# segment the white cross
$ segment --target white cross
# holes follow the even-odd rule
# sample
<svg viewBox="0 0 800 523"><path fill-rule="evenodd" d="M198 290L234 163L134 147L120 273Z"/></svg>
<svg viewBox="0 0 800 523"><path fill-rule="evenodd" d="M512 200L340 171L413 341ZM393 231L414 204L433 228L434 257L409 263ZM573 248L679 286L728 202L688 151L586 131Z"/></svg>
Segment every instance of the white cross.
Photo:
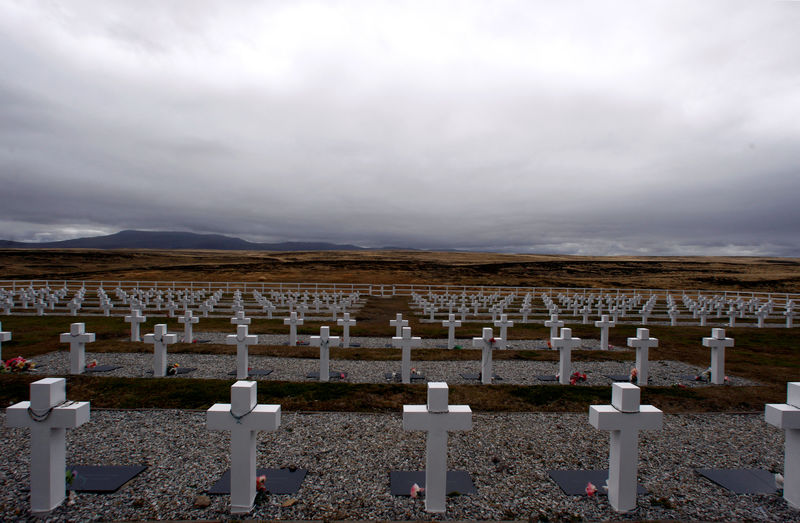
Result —
<svg viewBox="0 0 800 523"><path fill-rule="evenodd" d="M304 320L299 318L298 317L296 312L291 312L289 318L284 318L283 321L284 325L289 325L290 327L289 346L296 346L297 342L297 325L303 325Z"/></svg>
<svg viewBox="0 0 800 523"><path fill-rule="evenodd" d="M612 405L589 406L589 423L597 429L611 431L610 440L608 490L609 503L617 512L627 512L636 509L638 455L638 431L643 430L654 430L662 428L663 412L650 405L640 405L640 388L630 383L613 383L612 388Z"/></svg>
<svg viewBox="0 0 800 523"><path fill-rule="evenodd" d="M588 324L589 322L588 318L591 312L591 308L587 305L581 309L582 320L582 324Z"/></svg>
<svg viewBox="0 0 800 523"><path fill-rule="evenodd" d="M473 347L482 349L481 370L481 379L483 384L491 384L493 375L492 366L492 351L496 346L498 340L494 338L492 328L486 328L482 329L482 337L473 337Z"/></svg>
<svg viewBox="0 0 800 523"><path fill-rule="evenodd" d="M67 308L70 310L71 316L77 316L77 311L81 309L81 305L79 301L76 299L74 299L68 303Z"/></svg>
<svg viewBox="0 0 800 523"><path fill-rule="evenodd" d="M757 321L757 327L759 328L763 328L764 326L765 319L766 319L768 315L768 311L766 309L762 308L763 309L759 309L756 313Z"/></svg>
<svg viewBox="0 0 800 523"><path fill-rule="evenodd" d="M602 315L600 320L595 322L595 326L601 329L600 350L608 350L608 346L609 328L615 327L615 321L610 321L608 315Z"/></svg>
<svg viewBox="0 0 800 523"><path fill-rule="evenodd" d="M2 359L2 342L6 342L11 340L12 338L12 333L7 331L1 331L2 327L0 325L0 362Z"/></svg>
<svg viewBox="0 0 800 523"><path fill-rule="evenodd" d="M329 305L329 310L331 311L332 315L332 319L334 322L337 318L337 314L341 309L342 311L342 307L336 303L331 303L333 304Z"/></svg>
<svg viewBox="0 0 800 523"><path fill-rule="evenodd" d="M90 404L86 402L66 402L66 382L64 378L46 378L30 384L30 401L24 401L6 408L6 425L10 427L26 427L31 429L31 443L30 488L31 510L32 514L44 514L54 509L64 501L66 489L66 429L76 428L90 419Z"/></svg>
<svg viewBox="0 0 800 523"><path fill-rule="evenodd" d="M784 482L783 496L789 505L796 509L800 509L800 382L789 382L787 386L787 404L765 404L765 419L767 423L775 426L785 431Z"/></svg>
<svg viewBox="0 0 800 523"><path fill-rule="evenodd" d="M786 328L792 328L793 326L793 317L795 314L795 310L794 312L791 308L783 313L786 317Z"/></svg>
<svg viewBox="0 0 800 523"><path fill-rule="evenodd" d="M507 341L507 329L514 326L514 322L507 319L507 314L500 314L500 320L494 321L494 327L500 327L500 337L498 341L498 349L505 349Z"/></svg>
<svg viewBox="0 0 800 523"><path fill-rule="evenodd" d="M675 308L671 308L668 313L668 314L670 318L670 325L672 326L676 326L677 324L677 320L679 316L679 311Z"/></svg>
<svg viewBox="0 0 800 523"><path fill-rule="evenodd" d="M38 316L43 316L46 305L43 300L39 299L35 304L35 308Z"/></svg>
<svg viewBox="0 0 800 523"><path fill-rule="evenodd" d="M178 306L171 300L167 303L166 308L168 312L168 317L174 317L174 313L178 308Z"/></svg>
<svg viewBox="0 0 800 523"><path fill-rule="evenodd" d="M184 324L184 343L193 343L193 324L198 323L200 318L193 316L193 311L187 308L184 312L183 316L178 317L178 322Z"/></svg>
<svg viewBox="0 0 800 523"><path fill-rule="evenodd" d="M105 300L101 302L100 307L104 312L104 316L109 317L110 315L110 311L114 306L109 300Z"/></svg>
<svg viewBox="0 0 800 523"><path fill-rule="evenodd" d="M429 320L434 322L435 318L434 316L437 311L436 307L432 305L427 305L429 306L424 307L423 312L427 314L429 314Z"/></svg>
<svg viewBox="0 0 800 523"><path fill-rule="evenodd" d="M522 322L524 323L528 323L528 315L530 314L531 310L530 306L526 305L521 308L520 307L520 312L522 315Z"/></svg>
<svg viewBox="0 0 800 523"><path fill-rule="evenodd" d="M258 344L258 335L248 335L248 325L237 325L237 335L226 335L226 345L237 345L237 379L247 379L249 375L248 368L248 346Z"/></svg>
<svg viewBox="0 0 800 523"><path fill-rule="evenodd" d="M461 315L461 320L459 321L466 321L466 314L468 313L469 309L466 305L463 305L457 309L458 311Z"/></svg>
<svg viewBox="0 0 800 523"><path fill-rule="evenodd" d="M703 346L711 348L711 383L720 385L724 384L725 348L734 346L734 339L725 337L725 329L719 328L713 328L711 337L703 337L702 342Z"/></svg>
<svg viewBox="0 0 800 523"><path fill-rule="evenodd" d="M706 324L706 320L710 313L705 307L704 307L697 312L698 317L699 315L700 321L699 325L701 326L705 326Z"/></svg>
<svg viewBox="0 0 800 523"><path fill-rule="evenodd" d="M328 382L330 377L329 354L329 349L332 344L335 348L339 346L340 338L337 336L329 336L329 326L320 326L320 336L310 336L310 345L320 347L320 371L319 373L320 381L324 382Z"/></svg>
<svg viewBox="0 0 800 523"><path fill-rule="evenodd" d="M396 326L396 332L395 337L401 337L403 327L408 326L408 320L403 320L401 313L396 313L396 320L390 320L390 326Z"/></svg>
<svg viewBox="0 0 800 523"><path fill-rule="evenodd" d="M449 314L448 320L443 320L441 324L445 327L448 327L448 342L447 349L453 349L455 342L455 328L461 326L461 321L455 319L455 314Z"/></svg>
<svg viewBox="0 0 800 523"><path fill-rule="evenodd" d="M411 327L402 327L402 336L397 336L392 338L393 347L394 346L402 349L402 358L401 377L402 383L410 383L411 377L411 360L410 353L411 349L420 345L421 341L421 337L411 337Z"/></svg>
<svg viewBox="0 0 800 523"><path fill-rule="evenodd" d="M268 319L272 319L272 314L276 309L276 308L271 302L267 301L265 305L262 306L263 311L267 313L267 317Z"/></svg>
<svg viewBox="0 0 800 523"><path fill-rule="evenodd" d="M146 316L142 316L140 311L138 309L133 311L132 311L130 316L125 316L124 321L131 324L131 341L136 342L140 341L140 326L139 324L144 322L147 320Z"/></svg>
<svg viewBox="0 0 800 523"><path fill-rule="evenodd" d="M70 333L61 333L60 338L61 343L70 343L70 374L82 374L85 370L85 344L90 343L95 341L95 333L85 333L85 323L72 323L70 327Z"/></svg>
<svg viewBox="0 0 800 523"><path fill-rule="evenodd" d="M237 381L231 388L231 404L216 403L207 412L207 430L231 431L231 471L230 478L231 512L236 514L247 513L252 510L256 494L256 454L257 432L262 431L276 431L280 425L281 405L257 405L257 381Z"/></svg>
<svg viewBox="0 0 800 523"><path fill-rule="evenodd" d="M350 347L350 335L349 331L350 327L356 325L356 320L350 318L350 313L343 313L343 318L337 320L337 325L341 326L343 327L342 344L343 347Z"/></svg>
<svg viewBox="0 0 800 523"><path fill-rule="evenodd" d="M571 350L580 346L581 339L572 337L571 328L561 328L561 337L555 337L551 338L551 342L554 349L560 350L559 371L559 384L569 384L572 372L571 359Z"/></svg>
<svg viewBox="0 0 800 523"><path fill-rule="evenodd" d="M251 318L245 316L245 310L238 310L235 315L230 321L232 324L239 325L251 325Z"/></svg>
<svg viewBox="0 0 800 523"><path fill-rule="evenodd" d="M448 432L470 430L472 426L472 411L468 405L448 405L448 387L446 382L429 382L428 386L427 405L403 405L403 429L409 431L427 431L425 481L425 511L444 513L446 509L447 448Z"/></svg>
<svg viewBox="0 0 800 523"><path fill-rule="evenodd" d="M545 326L550 328L550 339L555 338L558 334L558 329L564 327L565 323L558 319L558 314L554 314L550 316L550 320L546 320L544 323Z"/></svg>
<svg viewBox="0 0 800 523"><path fill-rule="evenodd" d="M146 343L154 345L154 377L164 377L166 374L167 358L167 345L177 343L177 334L167 334L167 324L157 324L154 328L154 333L145 335L143 341Z"/></svg>
<svg viewBox="0 0 800 523"><path fill-rule="evenodd" d="M637 328L637 337L631 337L627 338L627 346L632 347L636 349L636 362L635 366L637 371L637 383L641 386L647 385L648 381L649 361L648 357L649 347L658 347L658 339L649 336L649 329L645 328Z"/></svg>

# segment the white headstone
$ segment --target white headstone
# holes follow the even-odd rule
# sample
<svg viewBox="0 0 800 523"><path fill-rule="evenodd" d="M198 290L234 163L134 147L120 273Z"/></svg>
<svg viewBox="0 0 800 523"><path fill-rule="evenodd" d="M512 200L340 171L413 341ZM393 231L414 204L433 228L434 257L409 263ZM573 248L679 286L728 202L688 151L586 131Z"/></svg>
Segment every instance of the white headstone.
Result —
<svg viewBox="0 0 800 523"><path fill-rule="evenodd" d="M143 341L146 343L154 345L154 377L164 377L166 374L167 360L167 345L177 343L177 334L167 334L167 324L158 324L154 326L154 333L145 335Z"/></svg>
<svg viewBox="0 0 800 523"><path fill-rule="evenodd" d="M765 419L767 423L784 430L785 434L784 488L783 496L789 505L796 509L800 509L800 382L789 382L787 386L787 404L765 404Z"/></svg>
<svg viewBox="0 0 800 523"><path fill-rule="evenodd" d="M30 488L31 510L32 514L44 514L58 507L64 501L66 490L66 429L75 428L87 422L90 417L90 404L86 402L66 402L66 382L64 378L46 378L30 384L30 401L24 401L6 408L6 425L10 427L26 427L31 429L31 445Z"/></svg>
<svg viewBox="0 0 800 523"><path fill-rule="evenodd" d="M1 331L2 327L0 325L0 360L2 360L2 342L6 342L11 340L12 338L12 333L7 331Z"/></svg>
<svg viewBox="0 0 800 523"><path fill-rule="evenodd" d="M349 331L350 327L356 325L356 320L350 318L350 313L343 313L343 318L337 319L337 325L343 326L342 345L344 347L350 347L350 335Z"/></svg>
<svg viewBox="0 0 800 523"><path fill-rule="evenodd" d="M178 322L184 324L184 343L193 343L193 324L198 323L200 318L193 316L193 311L187 308L184 312L183 316L178 317Z"/></svg>
<svg viewBox="0 0 800 523"><path fill-rule="evenodd" d="M500 320L494 321L494 327L500 327L500 337L498 341L498 349L505 349L507 342L507 329L514 326L514 322L507 319L507 314L500 314Z"/></svg>
<svg viewBox="0 0 800 523"><path fill-rule="evenodd" d="M631 337L627 338L627 346L632 347L636 349L636 358L637 384L641 386L647 385L649 374L649 347L658 347L658 339L649 336L649 329L645 328L637 328L637 337Z"/></svg>
<svg viewBox="0 0 800 523"><path fill-rule="evenodd" d="M402 313L396 313L396 319L389 322L391 326L395 326L396 330L395 337L402 337L402 328L408 326L408 320L404 320L402 317Z"/></svg>
<svg viewBox="0 0 800 523"><path fill-rule="evenodd" d="M280 425L281 405L257 405L257 381L237 381L231 388L231 404L214 404L207 412L207 426L208 430L231 431L231 472L230 476L231 512L237 514L247 513L252 510L256 494L256 436L259 431L275 431Z"/></svg>
<svg viewBox="0 0 800 523"><path fill-rule="evenodd" d="M608 346L609 328L615 326L615 322L610 320L609 319L608 315L602 315L600 320L595 322L595 326L601 329L600 350L608 350Z"/></svg>
<svg viewBox="0 0 800 523"><path fill-rule="evenodd" d="M237 326L237 335L226 335L226 344L237 346L237 380L247 379L249 375L248 368L248 346L258 344L258 335L248 335L248 325L241 324Z"/></svg>
<svg viewBox="0 0 800 523"><path fill-rule="evenodd" d="M711 337L703 337L702 342L703 346L711 348L711 382L714 384L724 384L725 369L725 351L726 347L734 347L734 339L725 337L725 329L719 328L713 328Z"/></svg>
<svg viewBox="0 0 800 523"><path fill-rule="evenodd" d="M410 327L402 327L402 336L392 338L393 347L394 346L402 349L401 379L403 383L410 383L411 379L411 361L410 352L412 348L419 346L421 339L420 337L412 337Z"/></svg>
<svg viewBox="0 0 800 523"><path fill-rule="evenodd" d="M61 343L70 343L70 374L82 374L85 370L85 344L90 343L95 341L95 333L85 333L85 323L72 323L70 327L70 333L61 333L60 338Z"/></svg>
<svg viewBox="0 0 800 523"><path fill-rule="evenodd" d="M320 336L310 336L310 345L320 347L320 381L324 382L328 382L330 376L329 357L329 349L332 344L335 348L339 346L340 338L337 336L329 336L329 326L320 326Z"/></svg>
<svg viewBox="0 0 800 523"><path fill-rule="evenodd" d="M230 320L232 324L239 325L251 325L251 318L245 316L245 310L238 310L233 318Z"/></svg>
<svg viewBox="0 0 800 523"><path fill-rule="evenodd" d="M581 339L572 337L571 328L561 328L561 336L552 338L551 341L553 348L559 350L559 383L565 385L570 384L571 374L572 376L571 355L572 348L580 347Z"/></svg>
<svg viewBox="0 0 800 523"><path fill-rule="evenodd" d="M442 323L443 326L448 328L448 343L447 348L452 350L455 345L455 328L461 326L461 321L455 319L455 314L449 314L448 320L443 320Z"/></svg>
<svg viewBox="0 0 800 523"><path fill-rule="evenodd" d="M638 431L661 429L663 416L660 410L650 405L640 405L640 389L631 383L613 383L612 388L612 405L591 406L589 410L589 423L597 429L611 431L609 462L608 495L610 505L618 512L627 512L636 509L638 457Z"/></svg>
<svg viewBox="0 0 800 523"><path fill-rule="evenodd" d="M284 325L289 325L290 327L289 346L296 346L297 342L297 325L303 325L304 321L303 319L298 318L297 313L294 311L290 313L290 317L283 320Z"/></svg>
<svg viewBox="0 0 800 523"><path fill-rule="evenodd" d="M481 380L483 384L491 384L493 375L493 365L492 350L497 348L498 340L494 338L492 328L482 328L482 337L473 337L473 347L482 349L481 368Z"/></svg>
<svg viewBox="0 0 800 523"><path fill-rule="evenodd" d="M545 326L550 328L550 339L554 338L558 336L558 329L564 327L565 323L558 319L558 314L552 314L549 320L546 320L544 323Z"/></svg>
<svg viewBox="0 0 800 523"><path fill-rule="evenodd" d="M403 405L403 429L409 431L420 430L428 432L426 448L425 491L425 511L444 513L446 509L447 446L448 431L464 431L472 428L472 412L468 405L448 405L448 385L443 382L429 382L428 387L427 405Z"/></svg>
<svg viewBox="0 0 800 523"><path fill-rule="evenodd" d="M124 317L124 321L131 324L131 342L140 342L140 324L145 322L147 320L146 316L142 316L140 311L138 309L131 311L131 315Z"/></svg>

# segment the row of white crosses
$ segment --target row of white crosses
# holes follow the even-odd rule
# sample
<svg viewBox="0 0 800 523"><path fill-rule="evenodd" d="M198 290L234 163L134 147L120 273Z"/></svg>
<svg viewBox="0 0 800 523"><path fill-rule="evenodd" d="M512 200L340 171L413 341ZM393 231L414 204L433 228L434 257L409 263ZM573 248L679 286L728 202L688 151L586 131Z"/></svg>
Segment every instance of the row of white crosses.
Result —
<svg viewBox="0 0 800 523"><path fill-rule="evenodd" d="M30 497L32 514L44 515L59 506L65 498L66 430L78 427L90 420L90 403L66 401L66 381L62 378L46 378L30 384L30 399L6 408L6 426L30 428L31 434ZM612 384L612 405L590 406L589 423L597 429L610 431L608 492L609 502L615 511L628 512L636 508L638 456L638 432L660 429L663 422L663 412L650 405L640 405L640 388L632 384ZM256 438L258 431L276 431L280 425L281 405L258 405L257 400L257 383L250 381L237 381L231 388L231 403L213 405L207 412L207 429L230 432L231 477L230 490L231 513L245 514L251 511L255 502ZM428 385L427 405L404 405L403 410L403 430L427 432L425 480L425 508L427 512L442 513L446 511L447 442L449 432L471 430L473 413L468 405L449 405L447 383L431 381ZM800 382L788 383L787 404L769 404L765 406L765 421L785 431L784 498L793 508L800 508Z"/></svg>

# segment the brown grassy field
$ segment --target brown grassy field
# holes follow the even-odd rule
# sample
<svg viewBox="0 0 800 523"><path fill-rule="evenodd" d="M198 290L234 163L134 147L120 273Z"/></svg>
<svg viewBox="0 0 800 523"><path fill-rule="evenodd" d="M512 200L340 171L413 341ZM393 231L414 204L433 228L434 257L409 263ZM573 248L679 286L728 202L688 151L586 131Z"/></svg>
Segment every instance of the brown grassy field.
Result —
<svg viewBox="0 0 800 523"><path fill-rule="evenodd" d="M0 249L0 269L3 279L141 280L148 281L229 281L424 284L531 286L732 290L800 292L800 259L786 258L712 257L598 257L426 252L420 251L351 251L295 252L112 250L36 250Z"/></svg>

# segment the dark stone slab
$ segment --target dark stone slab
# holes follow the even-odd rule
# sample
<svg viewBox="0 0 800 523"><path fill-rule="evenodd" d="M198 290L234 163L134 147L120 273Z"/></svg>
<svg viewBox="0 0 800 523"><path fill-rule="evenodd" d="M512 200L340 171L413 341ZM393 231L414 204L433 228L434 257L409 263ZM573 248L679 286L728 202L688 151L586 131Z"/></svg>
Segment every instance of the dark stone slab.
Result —
<svg viewBox="0 0 800 523"><path fill-rule="evenodd" d="M603 375L606 377L610 379L615 382L630 382L630 375L620 374L611 374L607 375Z"/></svg>
<svg viewBox="0 0 800 523"><path fill-rule="evenodd" d="M194 368L188 367L178 367L175 371L175 372L171 374L168 371L167 375L181 375L190 373L198 369Z"/></svg>
<svg viewBox="0 0 800 523"><path fill-rule="evenodd" d="M390 488L392 496L410 496L410 492L412 485L416 483L420 487L425 488L425 471L390 471ZM461 470L447 470L446 487L447 496L457 495L476 494L477 490L468 472Z"/></svg>
<svg viewBox="0 0 800 523"><path fill-rule="evenodd" d="M446 349L447 347L447 345L443 344L437 344L436 343L435 348Z"/></svg>
<svg viewBox="0 0 800 523"><path fill-rule="evenodd" d="M141 465L119 466L97 466L69 465L66 469L78 472L71 486L68 486L68 490L74 490L78 492L109 493L115 492L134 477L146 469L146 466Z"/></svg>
<svg viewBox="0 0 800 523"><path fill-rule="evenodd" d="M681 380L688 381L695 381L703 383L710 383L710 381L708 380L700 379L696 379L700 376L696 375L680 375L677 377Z"/></svg>
<svg viewBox="0 0 800 523"><path fill-rule="evenodd" d="M424 375L417 373L411 373L410 379L412 382L416 380L424 380L426 379ZM402 381L402 377L401 373L397 373L397 374L394 378L394 380L398 382ZM392 380L393 378L392 373L384 373L384 377L388 380Z"/></svg>
<svg viewBox="0 0 800 523"><path fill-rule="evenodd" d="M468 380L480 381L482 376L478 373L461 373L460 375L463 379ZM495 374L493 374L492 377L495 380L502 380L502 378Z"/></svg>
<svg viewBox="0 0 800 523"><path fill-rule="evenodd" d="M586 495L585 488L590 481L597 489L597 494L607 495L607 492L601 487L605 486L609 474L608 470L548 470L548 475L554 480L564 493L571 496ZM647 494L648 492L641 484L637 484L637 494Z"/></svg>
<svg viewBox="0 0 800 523"><path fill-rule="evenodd" d="M343 379L347 378L347 373L330 371L329 374L329 379ZM306 378L314 379L318 380L320 376L319 372L311 372L306 375Z"/></svg>
<svg viewBox="0 0 800 523"><path fill-rule="evenodd" d="M247 371L249 376L267 376L274 371L271 369L251 369ZM238 373L235 370L228 373L228 375L234 376Z"/></svg>
<svg viewBox="0 0 800 523"><path fill-rule="evenodd" d="M351 342L350 347L354 348L358 348L362 346L360 343L352 343Z"/></svg>
<svg viewBox="0 0 800 523"><path fill-rule="evenodd" d="M696 472L722 487L737 494L771 494L777 492L777 488L775 484L775 476L768 471L760 469L696 469Z"/></svg>
<svg viewBox="0 0 800 523"><path fill-rule="evenodd" d="M306 341L297 341L296 345L299 346L310 346L310 343ZM288 339L287 341L287 345L289 345Z"/></svg>
<svg viewBox="0 0 800 523"><path fill-rule="evenodd" d="M540 381L551 382L556 382L558 381L558 377L554 375L539 375L535 377Z"/></svg>
<svg viewBox="0 0 800 523"><path fill-rule="evenodd" d="M293 494L297 493L307 473L306 469L297 469L283 468L279 469L267 468L258 468L256 472L257 477L262 475L266 476L266 488L269 493L274 494ZM209 495L226 494L230 494L230 468L217 480L208 491Z"/></svg>
<svg viewBox="0 0 800 523"><path fill-rule="evenodd" d="M85 372L93 373L100 372L107 372L122 368L122 366L108 365L98 365L92 368L86 367Z"/></svg>

